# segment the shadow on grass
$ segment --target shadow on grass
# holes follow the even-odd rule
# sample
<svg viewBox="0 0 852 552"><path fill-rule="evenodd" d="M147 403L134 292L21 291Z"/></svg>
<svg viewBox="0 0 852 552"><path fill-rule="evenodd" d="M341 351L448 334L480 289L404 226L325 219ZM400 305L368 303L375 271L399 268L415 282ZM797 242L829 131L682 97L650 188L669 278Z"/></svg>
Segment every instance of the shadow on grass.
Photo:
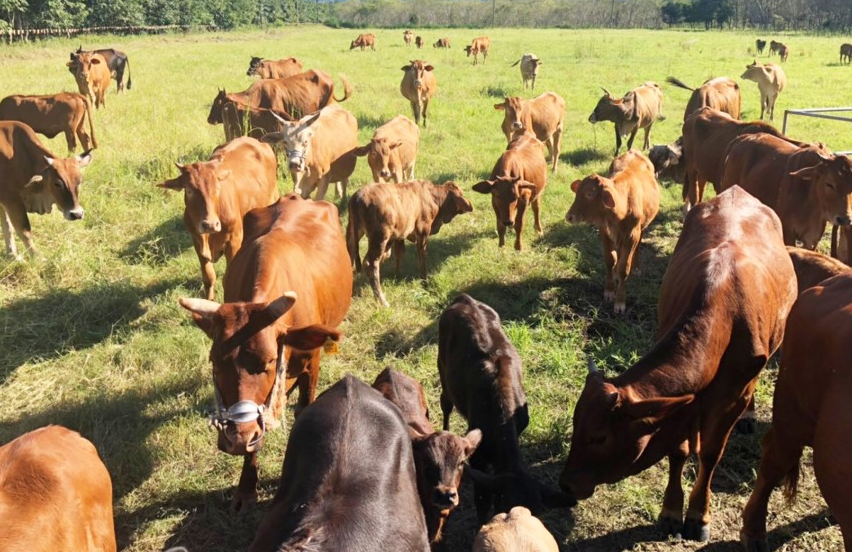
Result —
<svg viewBox="0 0 852 552"><path fill-rule="evenodd" d="M560 161L576 166L584 165L591 162L595 162L607 160L611 160L612 156L608 153L597 149L587 148L582 148L568 152L565 152L560 155Z"/></svg>
<svg viewBox="0 0 852 552"><path fill-rule="evenodd" d="M511 90L503 86L498 86L490 85L480 89L480 95L494 98L498 98L503 99L514 95L516 94L512 94Z"/></svg>
<svg viewBox="0 0 852 552"><path fill-rule="evenodd" d="M185 250L192 248L192 241L189 234L184 225L182 214L176 216L160 224L155 228L132 240L120 254L121 258L132 264L140 264L155 267L164 266L171 260L177 257Z"/></svg>
<svg viewBox="0 0 852 552"><path fill-rule="evenodd" d="M371 128L376 129L381 126L387 122L381 118L371 113L362 113L356 117L358 124L359 129L367 128Z"/></svg>

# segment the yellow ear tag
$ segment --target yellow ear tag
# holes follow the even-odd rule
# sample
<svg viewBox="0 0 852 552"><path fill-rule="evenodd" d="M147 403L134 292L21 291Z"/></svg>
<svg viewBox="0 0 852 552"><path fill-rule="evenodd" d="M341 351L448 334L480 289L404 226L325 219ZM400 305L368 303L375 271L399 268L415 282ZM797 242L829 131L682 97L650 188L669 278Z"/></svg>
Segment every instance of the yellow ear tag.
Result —
<svg viewBox="0 0 852 552"><path fill-rule="evenodd" d="M330 354L338 354L339 350L338 343L329 337L323 345L323 349L325 353Z"/></svg>

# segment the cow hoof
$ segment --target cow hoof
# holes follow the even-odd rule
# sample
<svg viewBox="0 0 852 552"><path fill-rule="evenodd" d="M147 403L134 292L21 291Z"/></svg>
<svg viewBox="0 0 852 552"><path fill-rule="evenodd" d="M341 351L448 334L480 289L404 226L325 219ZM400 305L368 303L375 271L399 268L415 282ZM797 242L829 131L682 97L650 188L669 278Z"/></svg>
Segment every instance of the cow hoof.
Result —
<svg viewBox="0 0 852 552"><path fill-rule="evenodd" d="M737 421L736 426L736 431L741 434L750 435L756 433L756 420L752 417L747 418L742 418Z"/></svg>
<svg viewBox="0 0 852 552"><path fill-rule="evenodd" d="M626 304L623 302L616 302L614 306L614 313L617 314L624 314L626 311Z"/></svg>
<svg viewBox="0 0 852 552"><path fill-rule="evenodd" d="M682 538L683 525L682 520L673 517L661 515L658 520L657 525L661 532L678 540Z"/></svg>
<svg viewBox="0 0 852 552"><path fill-rule="evenodd" d="M709 524L705 524L698 520L687 519L684 523L682 535L684 539L702 542L705 542L709 540L710 536Z"/></svg>
<svg viewBox="0 0 852 552"><path fill-rule="evenodd" d="M744 550L747 552L769 552L768 544L766 540L749 537L741 531L740 536L740 540Z"/></svg>
<svg viewBox="0 0 852 552"><path fill-rule="evenodd" d="M605 290L604 295L604 299L606 302L610 302L614 301L615 297L615 293L616 292L612 291Z"/></svg>
<svg viewBox="0 0 852 552"><path fill-rule="evenodd" d="M231 502L230 511L232 515L243 515L253 508L256 504L257 500L257 493L243 494L237 491Z"/></svg>

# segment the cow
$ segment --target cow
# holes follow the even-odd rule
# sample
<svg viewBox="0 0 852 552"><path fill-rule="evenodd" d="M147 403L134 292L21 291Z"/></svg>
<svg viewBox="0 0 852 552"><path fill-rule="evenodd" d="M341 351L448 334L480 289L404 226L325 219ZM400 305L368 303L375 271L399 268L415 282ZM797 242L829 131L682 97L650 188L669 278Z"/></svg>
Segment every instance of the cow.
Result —
<svg viewBox="0 0 852 552"><path fill-rule="evenodd" d="M658 307L659 326L654 347L643 357L616 377L606 378L590 358L586 382L574 411L570 449L560 480L561 489L579 499L589 498L597 485L616 482L645 470L668 455L669 475L659 525L670 534L693 540L708 541L710 533L710 487L713 473L723 453L730 432L751 399L761 370L783 341L785 320L797 294L794 268L783 244L780 221L774 212L737 186L690 210L661 284ZM698 455L698 470L684 519L681 480L685 462L693 452Z"/></svg>
<svg viewBox="0 0 852 552"><path fill-rule="evenodd" d="M525 89L529 88L534 90L536 78L537 78L539 68L542 62L535 54L530 53L526 53L510 66L514 67L520 64L520 70L524 88Z"/></svg>
<svg viewBox="0 0 852 552"><path fill-rule="evenodd" d="M503 102L494 105L494 109L505 112L502 124L502 129L509 144L516 137L526 131L533 132L537 138L547 146L551 158L552 172L556 174L561 145L565 107L565 102L563 98L554 92L546 92L533 99L525 100L519 97L506 97Z"/></svg>
<svg viewBox="0 0 852 552"><path fill-rule="evenodd" d="M485 524L492 503L498 513L522 504L537 513L546 507L570 507L574 503L568 496L537 481L528 471L521 455L519 437L529 423L528 405L522 382L521 358L503 330L499 316L495 309L462 293L444 310L439 319L438 356L437 362L441 385L440 401L445 431L449 429L450 416L454 408L468 421L468 431L479 429L483 435L480 444L470 459L469 473L474 480L474 495L478 524ZM494 469L493 475L485 472L490 466Z"/></svg>
<svg viewBox="0 0 852 552"><path fill-rule="evenodd" d="M432 544L442 541L442 531L448 517L454 508L458 506L460 497L459 490L464 464L481 441L481 432L477 430L470 431L464 438L447 431L435 432L428 418L428 410L423 389L417 380L388 367L381 372L373 384L373 388L398 407L402 413L411 435L417 479L417 487L426 522L429 540Z"/></svg>
<svg viewBox="0 0 852 552"><path fill-rule="evenodd" d="M424 42L423 38L422 37L418 35L415 39L415 45L418 49L422 49Z"/></svg>
<svg viewBox="0 0 852 552"><path fill-rule="evenodd" d="M51 425L27 433L0 447L0 512L4 527L0 534L0 550L7 552L42 552L65 551L86 552L113 552L117 550L114 528L111 478L94 445L78 433L61 426Z"/></svg>
<svg viewBox="0 0 852 552"><path fill-rule="evenodd" d="M790 51L788 46L784 45L782 45L779 49L778 51L781 62L785 62L787 60Z"/></svg>
<svg viewBox="0 0 852 552"><path fill-rule="evenodd" d="M814 250L822 237L827 223L845 226L852 224L852 161L847 156L830 154L820 146L797 146L773 135L758 133L739 137L732 142L729 148L719 189L724 190L736 184L777 212L782 224L785 245L794 245L800 240L804 248Z"/></svg>
<svg viewBox="0 0 852 552"><path fill-rule="evenodd" d="M450 39L445 37L446 38L441 38L436 41L433 45L433 48L440 48L449 49L450 47Z"/></svg>
<svg viewBox="0 0 852 552"><path fill-rule="evenodd" d="M37 251L33 242L30 223L27 213L50 214L54 203L60 208L66 220L73 221L82 219L85 211L79 202L79 188L82 182L82 170L92 161L92 154L88 151L76 156L64 159L58 158L43 146L30 127L17 121L0 121L0 220L7 256L14 259L19 258L12 233L13 228L23 242L28 254L36 257Z"/></svg>
<svg viewBox="0 0 852 552"><path fill-rule="evenodd" d="M681 136L674 142L667 145L657 145L652 147L649 151L648 157L654 167L655 173L657 180L668 179L681 184L685 181L685 164L683 158L683 137Z"/></svg>
<svg viewBox="0 0 852 552"><path fill-rule="evenodd" d="M427 125L427 113L430 100L437 92L437 82L433 72L433 66L422 60L411 60L409 64L401 68L404 73L400 86L401 95L409 100L415 117L415 123L419 125L422 116L424 129Z"/></svg>
<svg viewBox="0 0 852 552"><path fill-rule="evenodd" d="M277 185L277 159L271 147L253 138L243 136L216 148L208 161L191 163L183 165L176 163L180 175L156 185L161 188L183 193L185 206L183 221L192 241L200 266L206 299L214 300L216 275L214 264L224 255L228 265L241 247L244 235L243 218L246 213L255 208L268 206L277 201L280 196Z"/></svg>
<svg viewBox="0 0 852 552"><path fill-rule="evenodd" d="M100 54L106 61L112 78L116 79L117 89L117 93L121 93L124 89L123 75L124 77L125 68L128 72L127 89L131 89L132 84L129 63L129 59L124 52L110 48L91 51L84 51L81 45L75 52L70 53L70 59L71 63L67 64L69 70L72 74L76 74L78 57L81 53Z"/></svg>
<svg viewBox="0 0 852 552"><path fill-rule="evenodd" d="M845 43L840 46L840 64L847 63L847 64L852 63L852 44Z"/></svg>
<svg viewBox="0 0 852 552"><path fill-rule="evenodd" d="M756 50L758 54L762 55L767 43L766 42L765 40L760 39L756 39Z"/></svg>
<svg viewBox="0 0 852 552"><path fill-rule="evenodd" d="M588 120L593 124L604 121L612 121L615 126L616 144L615 155L617 156L622 144L622 137L629 135L627 145L628 149L632 148L633 141L639 129L644 129L644 149L649 148L649 135L654 122L658 120L665 120L662 111L662 104L663 94L659 85L653 82L648 82L630 91L621 99L614 98L609 91L602 87L604 94L600 99Z"/></svg>
<svg viewBox="0 0 852 552"><path fill-rule="evenodd" d="M75 79L77 83L80 94L85 96L98 108L105 105L105 94L109 86L110 78L110 71L104 58L101 54L86 53L82 53L77 56L76 62L68 62L69 68L72 64L76 63Z"/></svg>
<svg viewBox="0 0 852 552"><path fill-rule="evenodd" d="M405 30L403 34L404 41L406 45L406 46L410 47L414 38L414 34L413 31L409 30Z"/></svg>
<svg viewBox="0 0 852 552"><path fill-rule="evenodd" d="M250 65L246 74L248 76L256 76L262 79L281 79L296 75L302 72L303 65L301 61L293 57L277 60L266 60L260 57L252 56L250 61Z"/></svg>
<svg viewBox="0 0 852 552"><path fill-rule="evenodd" d="M348 374L319 396L315 403L306 408L294 424L287 445L280 483L270 510L261 523L248 552L310 551L314 550L360 552L391 550L398 552L430 552L426 528L417 493L415 467L408 434L399 410L375 390Z"/></svg>
<svg viewBox="0 0 852 552"><path fill-rule="evenodd" d="M222 108L222 118L225 140L229 141L242 136L249 136L259 139L265 134L284 130L280 119L289 120L293 119L285 112L274 113L271 109L242 105L236 102L225 102Z"/></svg>
<svg viewBox="0 0 852 552"><path fill-rule="evenodd" d="M372 172L374 182L384 183L392 179L395 183L399 184L406 180L413 180L420 135L419 127L404 115L399 115L380 127L374 133L370 142L364 146L357 148L354 152L356 156L366 156Z"/></svg>
<svg viewBox="0 0 852 552"><path fill-rule="evenodd" d="M483 56L483 65L487 59L488 54L491 44L491 39L486 36L474 38L471 44L465 47L467 57L474 56L474 65L478 65L478 56L481 52Z"/></svg>
<svg viewBox="0 0 852 552"><path fill-rule="evenodd" d="M224 304L202 299L180 298L180 305L191 312L194 322L212 341L209 359L212 363L216 412L211 419L218 432L218 448L230 455L245 456L239 484L231 503L231 512L245 512L257 499L257 453L262 448L265 431L279 424L288 395L299 386L298 413L313 401L320 368L320 347L340 339L341 333L336 329L347 313L352 295L352 278L340 229L337 209L332 203L307 201L294 194L288 194L270 206L254 209L245 215L243 223L244 238L242 246L229 265L224 278Z"/></svg>
<svg viewBox="0 0 852 552"><path fill-rule="evenodd" d="M637 150L631 150L612 161L607 177L594 174L573 182L570 187L576 195L573 203L566 215L566 221L571 224L584 222L597 226L603 249L606 268L606 281L603 295L606 301L614 301L614 310L617 315L626 311L626 284L631 272L633 261L644 231L656 216L659 210L659 186L654 174L654 168L650 160Z"/></svg>
<svg viewBox="0 0 852 552"><path fill-rule="evenodd" d="M781 49L784 45L783 43L775 41L776 40L771 40L770 43L769 50L769 54L770 58L774 53L779 53Z"/></svg>
<svg viewBox="0 0 852 552"><path fill-rule="evenodd" d="M741 111L741 95L739 85L729 77L719 77L707 80L698 88L693 88L674 77L667 77L666 82L693 92L687 104L684 115L684 120L692 113L705 106L727 113L734 119L740 119Z"/></svg>
<svg viewBox="0 0 852 552"><path fill-rule="evenodd" d="M766 532L766 520L770 495L775 487L783 483L786 497L791 501L796 497L803 449L807 446L813 448L813 467L819 487L831 512L841 529L845 550L852 550L852 473L848 459L852 425L849 420L850 368L848 361L848 345L852 339L852 276L848 272L825 281L803 292L789 314L773 400L772 424L762 440L762 456L754 489L744 509L742 517L741 541L748 552L769 550Z"/></svg>
<svg viewBox="0 0 852 552"><path fill-rule="evenodd" d="M473 206L463 195L462 190L451 180L440 186L426 180L415 180L398 185L374 183L362 187L350 199L348 205L349 219L346 232L347 247L351 265L359 272L362 267L359 246L360 239L366 234L368 239L368 250L363 260L364 268L376 298L383 306L390 306L380 285L380 264L393 253L395 257L395 270L398 277L405 240L413 241L417 249L421 279L425 280L427 275L426 250L428 236L437 234L443 224L450 223L457 215L473 212Z"/></svg>
<svg viewBox="0 0 852 552"><path fill-rule="evenodd" d="M15 95L4 97L0 103L0 120L13 120L25 123L37 133L53 138L60 133L64 133L69 151L75 152L78 138L85 152L97 147L91 112L91 105L85 95L73 93L60 93L52 95ZM88 122L88 133L85 127Z"/></svg>
<svg viewBox="0 0 852 552"><path fill-rule="evenodd" d="M268 143L282 143L287 155L289 171L294 183L294 191L307 199L316 188L316 200L324 199L330 182L335 184L337 198L346 198L349 178L354 170L357 158L352 151L357 147L357 122L354 116L336 103L323 108L315 114L306 116L294 122L278 119L284 130L266 134L260 139Z"/></svg>
<svg viewBox="0 0 852 552"><path fill-rule="evenodd" d="M357 38L351 42L350 46L350 50L351 50L359 46L362 52L366 47L370 47L375 52L375 35L371 33L363 33L359 34Z"/></svg>
<svg viewBox="0 0 852 552"><path fill-rule="evenodd" d="M792 260L797 279L799 296L805 290L815 286L824 280L849 271L850 267L841 261L818 252L791 246L787 246L787 250Z"/></svg>
<svg viewBox="0 0 852 552"><path fill-rule="evenodd" d="M526 132L512 141L496 163L488 180L484 180L475 184L472 189L477 192L491 195L493 208L495 213L499 247L504 247L506 229L514 227L515 236L514 248L518 251L522 250L522 235L525 211L528 205L532 207L534 218L535 228L539 236L543 235L540 213L541 198L547 183L547 164L543 153L542 144L532 133Z"/></svg>
<svg viewBox="0 0 852 552"><path fill-rule="evenodd" d="M770 120L774 120L774 108L778 96L783 90L786 84L786 75L781 67L772 63L762 64L754 60L753 64L746 66L746 71L742 74L740 78L757 82L761 97L761 112L760 119L764 119L764 114L768 113Z"/></svg>
<svg viewBox="0 0 852 552"><path fill-rule="evenodd" d="M499 513L492 518L489 523L481 527L475 539L472 552L559 552L558 544L552 535L545 527L539 519L533 516L529 509L522 506L515 506L507 513Z"/></svg>

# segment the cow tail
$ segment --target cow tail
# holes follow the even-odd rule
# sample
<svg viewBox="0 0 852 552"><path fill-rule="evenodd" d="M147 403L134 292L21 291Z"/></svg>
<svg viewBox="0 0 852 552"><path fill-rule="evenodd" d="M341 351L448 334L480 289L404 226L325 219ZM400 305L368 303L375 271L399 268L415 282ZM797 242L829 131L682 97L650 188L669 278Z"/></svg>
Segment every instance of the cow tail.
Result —
<svg viewBox="0 0 852 552"><path fill-rule="evenodd" d="M832 227L830 251L830 257L837 259L838 257L838 248L839 226L835 224Z"/></svg>
<svg viewBox="0 0 852 552"><path fill-rule="evenodd" d="M126 62L128 74L127 89L130 90L132 86L131 77L129 58L126 58Z"/></svg>
<svg viewBox="0 0 852 552"><path fill-rule="evenodd" d="M800 472L801 454L801 450L794 464L782 480L783 488L783 494L787 502L790 503L794 502L797 496Z"/></svg>
<svg viewBox="0 0 852 552"><path fill-rule="evenodd" d="M666 78L666 82L667 82L676 86L687 90L694 91L695 89L687 85L680 80L674 77L670 77L672 76Z"/></svg>
<svg viewBox="0 0 852 552"><path fill-rule="evenodd" d="M344 95L342 99L334 98L337 102L343 102L350 98L352 94L352 89L351 85L344 75L340 73L340 77L344 87Z"/></svg>
<svg viewBox="0 0 852 552"><path fill-rule="evenodd" d="M361 263L359 247L359 240L358 235L360 227L360 210L356 202L350 200L349 209L349 217L346 234L347 248L350 258L351 264L358 273L361 269Z"/></svg>
<svg viewBox="0 0 852 552"><path fill-rule="evenodd" d="M91 104L88 98L84 95L83 97L85 105L86 119L87 117L89 127L89 131L92 143L92 148L97 148L98 147L95 135L91 113L92 109Z"/></svg>
<svg viewBox="0 0 852 552"><path fill-rule="evenodd" d="M520 63L521 59L520 57L517 61L512 64L511 63L511 67L517 66Z"/></svg>

